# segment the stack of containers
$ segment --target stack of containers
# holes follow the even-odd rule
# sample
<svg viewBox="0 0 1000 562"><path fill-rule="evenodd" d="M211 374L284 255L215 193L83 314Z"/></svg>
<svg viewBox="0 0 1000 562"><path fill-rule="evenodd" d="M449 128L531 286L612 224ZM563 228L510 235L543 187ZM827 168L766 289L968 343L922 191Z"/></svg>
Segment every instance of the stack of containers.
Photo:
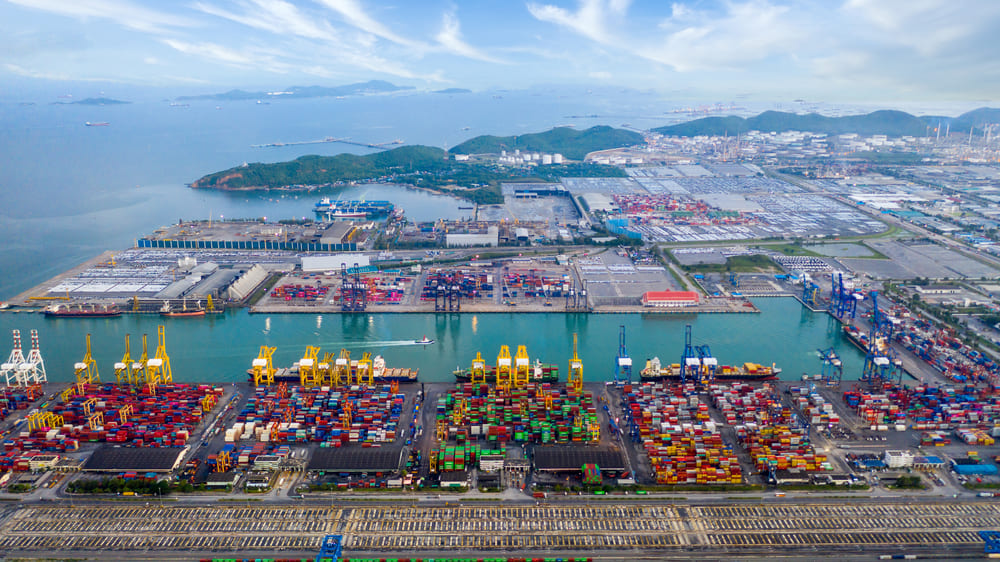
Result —
<svg viewBox="0 0 1000 562"><path fill-rule="evenodd" d="M760 426L756 424L737 425L737 436L748 450L757 470L763 472L772 467L781 470L812 471L833 470L825 455L816 453L808 441L808 436L803 428L795 428L785 425Z"/></svg>
<svg viewBox="0 0 1000 562"><path fill-rule="evenodd" d="M147 395L139 389L108 383L103 385L87 385L85 394L72 396L68 402L55 405L52 412L63 417L65 425L60 428L43 428L30 432L21 432L18 437L19 442L11 445L53 451L76 450L79 441L108 442L140 447L183 446L190 437L190 431L202 421L202 400L208 392L220 397L224 389L203 385L198 386L183 384L159 385L155 396ZM97 400L89 406L91 414L99 412L103 414L104 425L92 430L89 426L89 418L84 403L92 399ZM119 411L126 406L132 406L132 413L128 415L125 423L121 423Z"/></svg>
<svg viewBox="0 0 1000 562"><path fill-rule="evenodd" d="M4 419L15 411L27 408L31 402L28 398L23 388L17 388L7 387L0 390L0 420Z"/></svg>
<svg viewBox="0 0 1000 562"><path fill-rule="evenodd" d="M835 413L833 404L828 402L818 393L807 387L792 387L788 390L795 400L797 407L809 421L810 425L817 426L827 426L838 425L840 422L839 416Z"/></svg>
<svg viewBox="0 0 1000 562"><path fill-rule="evenodd" d="M667 383L645 383L639 386L630 385L624 389L625 414L633 436L640 439L649 458L658 483L665 484L692 483L697 484L720 483L742 483L742 475L739 463L730 445L724 444L716 424L710 420L707 404L702 403L697 395L688 393L684 386Z"/></svg>
<svg viewBox="0 0 1000 562"><path fill-rule="evenodd" d="M540 384L532 383L524 388L504 390L486 385L464 383L439 398L436 411L439 422L447 425L449 440L486 441L490 443L504 443L510 441L544 443L597 443L600 438L600 427L592 393L588 391L579 394L567 392L565 387L544 383ZM459 420L455 418L456 407L460 410Z"/></svg>
<svg viewBox="0 0 1000 562"><path fill-rule="evenodd" d="M226 431L226 442L249 441L287 443L319 442L322 446L339 447L347 443L360 443L364 446L395 441L399 421L405 401L405 394L392 393L391 385L304 388L298 386L288 387L288 395L280 395L275 387L257 387L254 395L237 417L236 423Z"/></svg>
<svg viewBox="0 0 1000 562"><path fill-rule="evenodd" d="M745 383L735 383L731 386L715 384L709 386L709 392L714 406L722 412L728 425L754 423L763 424L772 422L777 423L787 423L790 419L790 413L786 408L782 408L772 386L766 383L761 387L755 387Z"/></svg>

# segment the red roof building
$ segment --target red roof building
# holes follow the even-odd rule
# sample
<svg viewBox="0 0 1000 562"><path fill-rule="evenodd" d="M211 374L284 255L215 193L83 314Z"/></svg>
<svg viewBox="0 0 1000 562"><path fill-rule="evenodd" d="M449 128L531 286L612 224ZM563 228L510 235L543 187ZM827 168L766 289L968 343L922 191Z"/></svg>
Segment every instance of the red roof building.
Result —
<svg viewBox="0 0 1000 562"><path fill-rule="evenodd" d="M642 300L643 306L652 307L678 307L697 306L699 303L699 293L691 291L652 291L644 293Z"/></svg>

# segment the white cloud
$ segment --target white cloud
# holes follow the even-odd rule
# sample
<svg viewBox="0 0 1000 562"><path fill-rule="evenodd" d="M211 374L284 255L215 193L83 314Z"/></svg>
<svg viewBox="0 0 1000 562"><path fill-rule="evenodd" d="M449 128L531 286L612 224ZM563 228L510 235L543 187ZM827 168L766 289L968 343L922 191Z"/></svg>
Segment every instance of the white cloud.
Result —
<svg viewBox="0 0 1000 562"><path fill-rule="evenodd" d="M604 81L611 80L613 77L611 73L606 71L592 71L587 75L591 78Z"/></svg>
<svg viewBox="0 0 1000 562"><path fill-rule="evenodd" d="M207 42L193 43L172 39L163 39L165 44L182 53L193 56L240 67L251 67L263 62L260 58L214 43Z"/></svg>
<svg viewBox="0 0 1000 562"><path fill-rule="evenodd" d="M21 76L32 78L57 81L103 82L119 82L119 80L107 78L97 78L72 76L62 73L55 73L29 69L12 63L5 63L2 67L9 72Z"/></svg>
<svg viewBox="0 0 1000 562"><path fill-rule="evenodd" d="M339 14L345 22L365 32L397 44L414 48L425 49L426 45L406 38L399 35L380 22L371 17L364 9L357 0L317 0L323 5Z"/></svg>
<svg viewBox="0 0 1000 562"><path fill-rule="evenodd" d="M608 21L613 18L624 16L630 4L630 0L579 0L579 8L575 13L564 8L552 5L531 3L527 5L528 12L538 20L563 26L577 33L600 43L609 43L612 39L612 35L607 26Z"/></svg>
<svg viewBox="0 0 1000 562"><path fill-rule="evenodd" d="M968 37L983 33L994 36L1000 20L1000 3L991 1L963 0L846 0L842 9L849 17L858 18L875 28L873 36L878 42L899 45L912 49L925 56L937 54Z"/></svg>
<svg viewBox="0 0 1000 562"><path fill-rule="evenodd" d="M144 63L148 65L156 65L160 64L160 62L156 57L148 56L143 59Z"/></svg>
<svg viewBox="0 0 1000 562"><path fill-rule="evenodd" d="M443 19L441 31L435 37L438 43L448 51L461 56L486 62L497 63L504 63L493 57L470 45L463 40L460 28L460 23L457 17L451 12L447 12L443 15Z"/></svg>
<svg viewBox="0 0 1000 562"><path fill-rule="evenodd" d="M126 0L8 0L9 2L30 8L84 20L97 19L111 20L122 26L139 31L161 33L169 28L190 27L194 25L191 20L140 6Z"/></svg>
<svg viewBox="0 0 1000 562"><path fill-rule="evenodd" d="M637 49L636 53L648 59L666 64L678 71L740 67L779 54L793 51L808 38L801 24L789 18L789 8L772 4L767 0L750 0L742 3L732 2L725 4L725 12L720 15L695 11L675 5L671 17L661 22L660 27L668 32L666 37L650 45Z"/></svg>
<svg viewBox="0 0 1000 562"><path fill-rule="evenodd" d="M336 34L332 27L325 21L309 17L301 12L296 6L282 0L249 0L249 2L240 2L244 13L236 13L211 4L198 2L193 5L194 8L205 13L233 21L244 25L278 34L290 34L305 38L325 40L333 38Z"/></svg>

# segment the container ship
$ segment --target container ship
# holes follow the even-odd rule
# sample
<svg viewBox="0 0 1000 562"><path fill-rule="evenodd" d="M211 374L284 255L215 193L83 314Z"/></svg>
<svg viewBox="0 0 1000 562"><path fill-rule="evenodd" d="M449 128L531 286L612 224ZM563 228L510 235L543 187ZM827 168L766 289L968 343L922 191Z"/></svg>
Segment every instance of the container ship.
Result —
<svg viewBox="0 0 1000 562"><path fill-rule="evenodd" d="M559 371L558 366L551 364L543 364L537 358L535 362L531 367L529 371L531 378L531 382L550 383L554 383L559 381ZM457 382L469 382L471 379L471 369L465 368L456 368L453 373ZM487 384L496 384L496 366L485 366L486 380Z"/></svg>
<svg viewBox="0 0 1000 562"><path fill-rule="evenodd" d="M737 367L724 365L718 366L714 373L714 380L723 381L763 381L776 380L782 370L774 365L768 366L749 362ZM640 372L640 379L644 381L681 381L681 365L676 363L663 366L657 356L652 359L647 360L645 368Z"/></svg>
<svg viewBox="0 0 1000 562"><path fill-rule="evenodd" d="M327 197L325 197L314 205L315 212L320 213L329 214L333 216L343 216L346 214L360 214L362 218L369 215L374 216L388 215L393 211L394 206L391 202L383 200L370 201L362 200L332 200Z"/></svg>
<svg viewBox="0 0 1000 562"><path fill-rule="evenodd" d="M47 316L52 317L78 317L89 318L116 317L121 315L121 310L114 304L107 305L93 304L78 304L80 305L57 304L44 309L43 313Z"/></svg>
<svg viewBox="0 0 1000 562"><path fill-rule="evenodd" d="M417 382L419 369L403 368L387 368L384 358L380 355L376 355L372 360L372 370L375 383L396 382ZM301 379L297 362L290 367L278 368L274 376L275 382L282 382L298 384ZM358 361L353 359L350 363L352 377L356 377ZM249 381L253 383L253 370L248 368Z"/></svg>
<svg viewBox="0 0 1000 562"><path fill-rule="evenodd" d="M868 352L868 335L863 332L851 324L844 324L843 329L844 333L847 338L862 351L866 353Z"/></svg>

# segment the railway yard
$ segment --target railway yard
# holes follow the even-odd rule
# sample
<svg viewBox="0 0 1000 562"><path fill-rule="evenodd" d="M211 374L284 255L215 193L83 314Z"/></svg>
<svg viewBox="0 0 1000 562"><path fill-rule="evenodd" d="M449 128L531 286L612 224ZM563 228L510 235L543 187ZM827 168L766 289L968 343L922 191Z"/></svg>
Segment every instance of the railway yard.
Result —
<svg viewBox="0 0 1000 562"><path fill-rule="evenodd" d="M278 507L162 506L28 506L7 508L0 524L0 547L4 552L63 554L71 551L81 556L107 559L139 552L158 558L169 553L192 557L231 552L249 556L310 556L324 535L342 535L345 554L352 558L404 553L454 557L458 553L474 553L479 557L524 553L525 557L586 554L602 559L677 555L700 556L750 555L793 556L819 552L912 553L931 558L946 551L952 556L982 554L983 542L977 531L1000 526L1000 506L992 503L931 503L925 502L839 505L827 503L791 503L767 504L738 502L734 505L680 505L667 502L644 501L570 505L514 506L284 506Z"/></svg>

